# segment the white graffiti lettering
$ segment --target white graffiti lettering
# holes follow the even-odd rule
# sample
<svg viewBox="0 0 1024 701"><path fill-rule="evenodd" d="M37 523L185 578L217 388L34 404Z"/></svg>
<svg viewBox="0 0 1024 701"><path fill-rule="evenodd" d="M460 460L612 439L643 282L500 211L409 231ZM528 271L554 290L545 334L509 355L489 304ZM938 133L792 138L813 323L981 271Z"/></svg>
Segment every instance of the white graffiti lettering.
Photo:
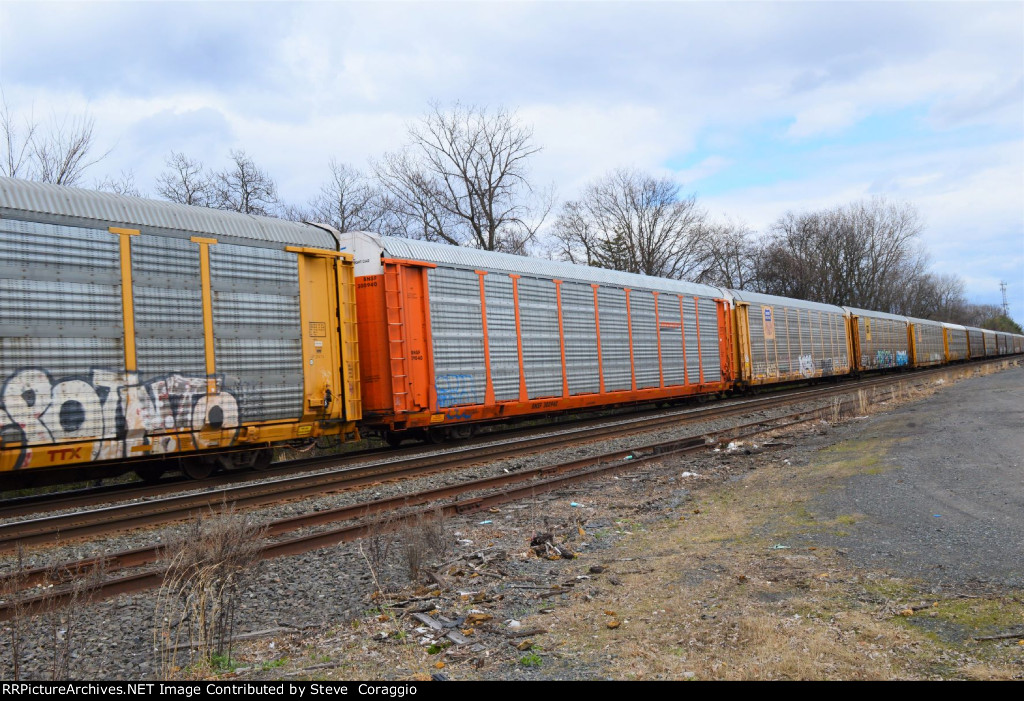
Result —
<svg viewBox="0 0 1024 701"><path fill-rule="evenodd" d="M22 453L15 467L20 467L32 458L32 446L81 441L93 441L91 460L119 459L135 454L134 447L149 446L144 450L149 455L170 453L181 448L177 433L188 431L197 449L229 445L237 438L241 414L236 396L222 389L222 378L190 377L174 374L140 384L136 373L119 373L107 370L94 370L89 377L69 377L54 381L49 373L42 369L28 368L15 373L6 379L0 391L0 436L6 444L20 444Z"/></svg>

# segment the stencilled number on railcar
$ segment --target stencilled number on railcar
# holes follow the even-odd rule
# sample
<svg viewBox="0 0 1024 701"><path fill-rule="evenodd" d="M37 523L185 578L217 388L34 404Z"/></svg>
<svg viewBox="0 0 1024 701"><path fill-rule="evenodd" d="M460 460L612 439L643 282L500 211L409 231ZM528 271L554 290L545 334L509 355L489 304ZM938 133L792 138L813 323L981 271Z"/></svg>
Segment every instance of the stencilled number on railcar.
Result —
<svg viewBox="0 0 1024 701"><path fill-rule="evenodd" d="M367 276L357 281L356 288L362 288L375 287L378 285L376 276Z"/></svg>

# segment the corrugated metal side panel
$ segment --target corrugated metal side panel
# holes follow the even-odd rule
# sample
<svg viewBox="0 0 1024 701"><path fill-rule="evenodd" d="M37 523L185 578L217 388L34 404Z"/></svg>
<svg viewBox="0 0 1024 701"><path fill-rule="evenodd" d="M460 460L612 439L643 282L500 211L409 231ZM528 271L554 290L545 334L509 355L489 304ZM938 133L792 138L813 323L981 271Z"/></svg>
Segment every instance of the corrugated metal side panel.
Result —
<svg viewBox="0 0 1024 701"><path fill-rule="evenodd" d="M824 337L825 323L822 312L818 310L811 310L808 314L811 326L812 350L812 356L816 362L816 367L822 367L820 362L830 357L826 355L826 345Z"/></svg>
<svg viewBox="0 0 1024 701"><path fill-rule="evenodd" d="M717 306L712 299L700 298L698 307L700 327L701 331L700 336L701 358L703 365L705 382L717 382L721 380L721 358L720 353Z"/></svg>
<svg viewBox="0 0 1024 701"><path fill-rule="evenodd" d="M481 312L479 276L470 271L439 267L427 270L430 296L431 331L437 403L439 408L470 404L481 404L485 402L486 374L483 345L483 325Z"/></svg>
<svg viewBox="0 0 1024 701"><path fill-rule="evenodd" d="M686 369L689 384L696 384L700 382L700 349L698 345L697 318L695 299L685 296L682 300L683 330L685 343Z"/></svg>
<svg viewBox="0 0 1024 701"><path fill-rule="evenodd" d="M764 305L756 304L751 304L743 309L743 313L747 313L751 359L751 371L754 379L763 379L769 377L776 377L778 373L777 366L775 361L777 353L776 343L765 339L764 326Z"/></svg>
<svg viewBox="0 0 1024 701"><path fill-rule="evenodd" d="M942 326L938 323L930 322L914 321L916 357L918 364L940 364L945 360Z"/></svg>
<svg viewBox="0 0 1024 701"><path fill-rule="evenodd" d="M519 369L517 336L515 318L515 305L512 280L505 275L490 274L484 277L487 312L487 327L492 383L496 401L509 401L519 399Z"/></svg>
<svg viewBox="0 0 1024 701"><path fill-rule="evenodd" d="M559 330L555 284L549 280L525 277L519 279L518 289L524 370L529 399L545 397L562 396L563 382L561 358L561 343Z"/></svg>
<svg viewBox="0 0 1024 701"><path fill-rule="evenodd" d="M983 342L983 333L979 330L968 329L968 334L969 346L971 357L980 357L984 355Z"/></svg>
<svg viewBox="0 0 1024 701"><path fill-rule="evenodd" d="M632 372L630 364L629 333L628 329L625 293L624 289L600 287L598 291L598 300L601 346L602 366L606 391L627 390L632 388Z"/></svg>
<svg viewBox="0 0 1024 701"><path fill-rule="evenodd" d="M794 349L791 344L797 333L797 325L794 316L788 308L775 309L776 327L776 356L775 360L777 369L780 374L787 375L798 370L799 366L794 364L792 359L800 356L798 352L794 353Z"/></svg>
<svg viewBox="0 0 1024 701"><path fill-rule="evenodd" d="M16 371L31 368L45 371L55 380L73 375L86 378L96 369L123 371L124 360L119 241L117 237L100 230L50 225L3 219L0 223L0 383L7 382Z"/></svg>
<svg viewBox="0 0 1024 701"><path fill-rule="evenodd" d="M850 370L850 359L848 354L847 337L847 325L845 315L837 313L828 313L826 323L828 327L827 333L831 335L827 351L832 361L832 366L829 370L827 362L824 368L827 374L844 374Z"/></svg>
<svg viewBox="0 0 1024 701"><path fill-rule="evenodd" d="M858 316L858 328L861 356L861 366L867 369L876 369L908 365L909 360L906 322L905 318L875 317L866 315ZM871 336L868 339L867 326L870 322Z"/></svg>
<svg viewBox="0 0 1024 701"><path fill-rule="evenodd" d="M685 385L684 364L679 298L675 295L660 295L658 302L658 315L660 326L660 336L662 369L666 386Z"/></svg>
<svg viewBox="0 0 1024 701"><path fill-rule="evenodd" d="M130 238L138 373L143 381L166 375L177 374L193 377L206 377L199 246L189 240L143 235Z"/></svg>
<svg viewBox="0 0 1024 701"><path fill-rule="evenodd" d="M748 321L752 376L756 379L775 378L778 374L777 365L775 361L777 350L775 342L766 341L764 330L764 305L756 304L752 304L742 308L747 315Z"/></svg>
<svg viewBox="0 0 1024 701"><path fill-rule="evenodd" d="M948 346L951 360L964 360L967 356L967 337L964 330L952 329L948 329Z"/></svg>
<svg viewBox="0 0 1024 701"><path fill-rule="evenodd" d="M562 317L569 390L571 395L595 393L599 391L599 373L595 319L595 306L593 288L588 285L573 283L562 283L561 288Z"/></svg>
<svg viewBox="0 0 1024 701"><path fill-rule="evenodd" d="M985 351L985 356L992 356L997 354L996 341L995 333L990 331L983 331Z"/></svg>
<svg viewBox="0 0 1024 701"><path fill-rule="evenodd" d="M224 376L224 387L237 397L243 421L260 421L301 417L303 410L303 368L302 364L298 267L296 254L277 250L244 246L218 244L210 247L211 286L213 293L213 310L216 371Z"/></svg>
<svg viewBox="0 0 1024 701"><path fill-rule="evenodd" d="M660 387L660 375L658 359L658 347L654 297L652 293L636 290L630 293L630 316L637 389Z"/></svg>

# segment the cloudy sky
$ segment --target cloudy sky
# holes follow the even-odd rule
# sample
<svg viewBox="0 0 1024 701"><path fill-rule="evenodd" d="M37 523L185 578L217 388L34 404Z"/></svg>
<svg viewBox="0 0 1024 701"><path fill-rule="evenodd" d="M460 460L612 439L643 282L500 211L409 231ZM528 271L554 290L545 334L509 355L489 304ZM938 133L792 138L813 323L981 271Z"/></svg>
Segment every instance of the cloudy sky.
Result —
<svg viewBox="0 0 1024 701"><path fill-rule="evenodd" d="M923 215L934 272L960 274L974 302L999 303L999 280L1008 282L1012 316L1024 321L1024 2L912 3L860 2L569 2L59 3L0 1L0 86L13 113L41 118L89 111L96 119L96 143L112 152L88 173L90 182L131 169L141 190L150 192L170 150L185 151L221 168L230 149L242 148L277 179L284 200L304 203L326 178L330 157L359 167L403 143L406 124L424 114L430 101L516 108L544 149L532 165L536 181L554 184L559 201L575 196L586 182L618 166L631 166L674 177L717 218L730 217L762 230L783 213L840 204L877 195L912 202Z"/></svg>

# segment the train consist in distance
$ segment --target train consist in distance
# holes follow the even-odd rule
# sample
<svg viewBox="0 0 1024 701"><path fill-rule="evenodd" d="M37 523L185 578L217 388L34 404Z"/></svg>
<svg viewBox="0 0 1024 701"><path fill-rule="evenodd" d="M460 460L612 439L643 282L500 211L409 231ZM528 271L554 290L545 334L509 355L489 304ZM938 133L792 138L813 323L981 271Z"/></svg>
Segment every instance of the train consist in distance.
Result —
<svg viewBox="0 0 1024 701"><path fill-rule="evenodd" d="M275 446L334 436L353 441L361 431L378 433L394 445L407 437L438 441L469 436L480 423L590 408L667 400L891 368L912 368L1024 352L1024 336L608 270L299 223L0 177L0 476L10 486L92 463L111 475L133 469L147 479L175 469L200 478L219 468L265 467Z"/></svg>

